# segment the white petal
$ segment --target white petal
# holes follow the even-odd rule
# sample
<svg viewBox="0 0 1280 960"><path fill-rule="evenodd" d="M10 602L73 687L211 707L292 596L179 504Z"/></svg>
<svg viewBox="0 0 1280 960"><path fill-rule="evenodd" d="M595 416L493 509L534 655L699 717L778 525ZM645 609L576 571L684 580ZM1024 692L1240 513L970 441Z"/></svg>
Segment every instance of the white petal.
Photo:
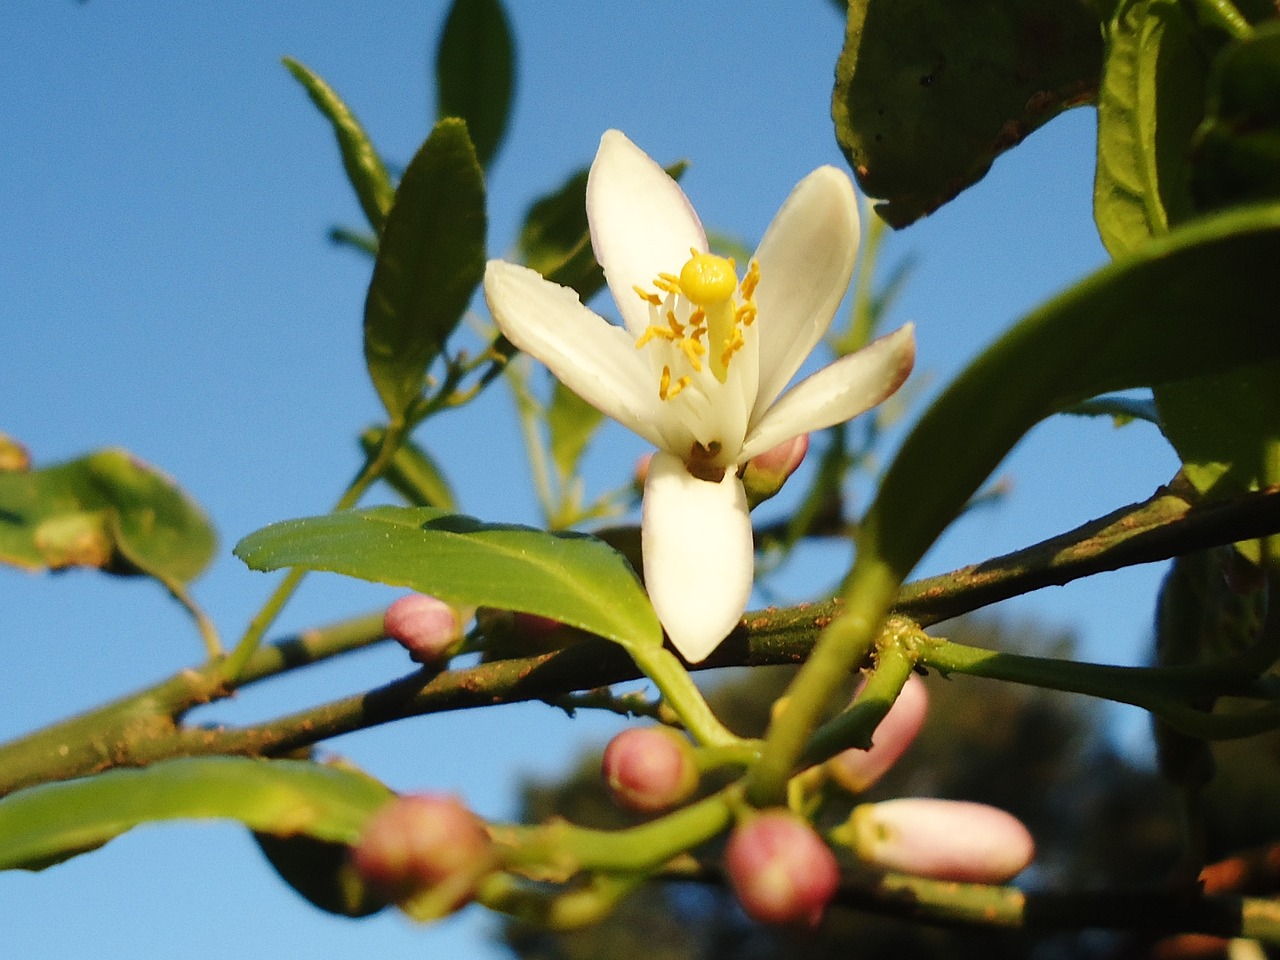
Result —
<svg viewBox="0 0 1280 960"><path fill-rule="evenodd" d="M546 365L561 382L589 403L659 447L663 445L661 402L647 363L628 332L612 324L583 306L574 290L549 282L532 269L493 259L486 266L484 289L489 308L500 330L516 346Z"/></svg>
<svg viewBox="0 0 1280 960"><path fill-rule="evenodd" d="M650 324L647 304L635 293L634 285L650 290L658 272L678 273L689 258L690 247L703 251L707 249L706 237L698 217L681 189L665 170L620 132L612 129L604 134L588 177L586 203L593 248L627 328L637 337Z"/></svg>
<svg viewBox="0 0 1280 960"><path fill-rule="evenodd" d="M788 384L828 328L849 286L856 259L859 239L858 203L849 177L835 167L824 166L811 173L796 186L769 226L755 256L760 268L760 281L754 298L759 312L759 385L753 413L754 423Z"/></svg>
<svg viewBox="0 0 1280 960"><path fill-rule="evenodd" d="M680 458L659 451L651 461L644 491L642 518L642 550L646 586L658 616L677 650L691 663L703 661L737 624L747 604L753 579L753 554L752 533L743 485L731 467L720 482L702 481L689 474Z"/></svg>
<svg viewBox="0 0 1280 960"><path fill-rule="evenodd" d="M840 359L802 381L786 393L765 414L748 436L740 456L742 462L800 434L821 429L849 420L870 409L894 393L911 372L915 356L914 325L909 323L893 333L877 339L863 349Z"/></svg>

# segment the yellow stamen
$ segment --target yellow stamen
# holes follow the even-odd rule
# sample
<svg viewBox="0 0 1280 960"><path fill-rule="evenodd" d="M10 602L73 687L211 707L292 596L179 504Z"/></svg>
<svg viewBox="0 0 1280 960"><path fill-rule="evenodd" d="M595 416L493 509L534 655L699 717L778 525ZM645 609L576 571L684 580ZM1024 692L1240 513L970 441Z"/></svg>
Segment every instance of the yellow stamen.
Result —
<svg viewBox="0 0 1280 960"><path fill-rule="evenodd" d="M691 328L696 329L704 327L706 319L706 313L701 307L692 312L689 318L688 323Z"/></svg>
<svg viewBox="0 0 1280 960"><path fill-rule="evenodd" d="M735 326L729 339L725 346L720 358L722 366L727 369L731 359L745 344L745 340L741 328Z"/></svg>
<svg viewBox="0 0 1280 960"><path fill-rule="evenodd" d="M660 378L659 391L660 400L667 401L673 399L686 387L691 383L691 377L682 375L673 385L671 371L669 366L664 365Z"/></svg>
<svg viewBox="0 0 1280 960"><path fill-rule="evenodd" d="M670 309L667 314L668 323L672 332L678 337L683 336L685 331L683 325L681 325L674 311Z"/></svg>
<svg viewBox="0 0 1280 960"><path fill-rule="evenodd" d="M645 329L637 340L635 345L637 349L642 348L656 338L671 341L677 339L677 334L669 329L655 325L651 325Z"/></svg>
<svg viewBox="0 0 1280 960"><path fill-rule="evenodd" d="M760 274L758 262L752 260L744 277L741 283L741 294L744 300L751 300L760 279Z"/></svg>
<svg viewBox="0 0 1280 960"><path fill-rule="evenodd" d="M660 306L663 302L661 297L657 294L646 290L637 285L633 285L633 289L639 297L647 302L656 306Z"/></svg>
<svg viewBox="0 0 1280 960"><path fill-rule="evenodd" d="M701 372L702 368L700 357L704 355L706 351L702 343L697 340L690 338L682 338L677 344L688 360L695 372Z"/></svg>
<svg viewBox="0 0 1280 960"><path fill-rule="evenodd" d="M757 309L754 303L748 302L737 308L735 315L735 320L740 323L746 326L750 326L756 318L757 314Z"/></svg>
<svg viewBox="0 0 1280 960"><path fill-rule="evenodd" d="M654 281L654 286L663 291L670 294L675 294L680 292L679 283L679 278L673 274L662 272Z"/></svg>

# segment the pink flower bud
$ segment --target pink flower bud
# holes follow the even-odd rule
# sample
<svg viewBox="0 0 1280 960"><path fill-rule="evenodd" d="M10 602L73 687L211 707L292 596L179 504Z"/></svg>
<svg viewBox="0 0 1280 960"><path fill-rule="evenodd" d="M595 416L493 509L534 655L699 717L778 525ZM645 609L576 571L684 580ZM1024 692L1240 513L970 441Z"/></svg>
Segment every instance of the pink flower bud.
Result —
<svg viewBox="0 0 1280 960"><path fill-rule="evenodd" d="M642 492L647 480L653 457L653 451L642 455L637 459L633 469L633 475L632 482L634 487L637 492Z"/></svg>
<svg viewBox="0 0 1280 960"><path fill-rule="evenodd" d="M456 797L432 794L415 794L397 798L373 815L351 857L358 874L383 896L402 905L418 919L434 919L455 911L471 900L479 882L492 866L491 842L481 822Z"/></svg>
<svg viewBox="0 0 1280 960"><path fill-rule="evenodd" d="M387 636L393 638L406 649L414 661L423 664L433 664L446 659L463 634L461 617L451 606L436 598L421 594L411 594L400 598L389 606L384 616L384 630Z"/></svg>
<svg viewBox="0 0 1280 960"><path fill-rule="evenodd" d="M841 833L848 837L851 847L860 858L878 867L945 881L984 883L1004 883L1027 867L1035 856L1034 841L1026 827L1014 816L997 808L978 803L922 798L906 798L857 806Z"/></svg>
<svg viewBox="0 0 1280 960"><path fill-rule="evenodd" d="M691 745L685 737L675 731L662 727L629 728L613 738L606 748L602 765L603 777L613 799L621 806L638 812L649 813L669 809L690 796L697 787L699 777Z"/></svg>
<svg viewBox="0 0 1280 960"><path fill-rule="evenodd" d="M784 808L763 812L735 828L725 849L725 869L738 900L747 914L761 923L816 926L839 885L839 866L830 849L807 822Z"/></svg>
<svg viewBox="0 0 1280 960"><path fill-rule="evenodd" d="M754 506L770 498L779 492L786 481L802 463L809 448L809 434L803 434L778 445L748 461L742 476L749 504Z"/></svg>
<svg viewBox="0 0 1280 960"><path fill-rule="evenodd" d="M891 768L915 739L922 727L927 713L928 699L926 684L919 676L912 673L888 712L874 731L872 746L866 750L854 748L844 750L828 761L827 769L833 778L843 787L853 793L861 792L871 787Z"/></svg>

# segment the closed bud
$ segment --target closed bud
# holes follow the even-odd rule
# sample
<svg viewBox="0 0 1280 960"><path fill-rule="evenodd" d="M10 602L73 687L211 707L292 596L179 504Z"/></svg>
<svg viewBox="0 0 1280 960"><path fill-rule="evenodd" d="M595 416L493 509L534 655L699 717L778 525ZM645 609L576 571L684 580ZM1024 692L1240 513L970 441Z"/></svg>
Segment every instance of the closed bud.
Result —
<svg viewBox="0 0 1280 960"><path fill-rule="evenodd" d="M654 454L650 452L643 455L637 459L633 469L632 483L633 487L637 494L642 493L648 476Z"/></svg>
<svg viewBox="0 0 1280 960"><path fill-rule="evenodd" d="M762 812L737 826L731 834L724 855L726 873L740 903L747 914L761 923L815 927L840 884L839 867L831 850L806 821L783 808Z"/></svg>
<svg viewBox="0 0 1280 960"><path fill-rule="evenodd" d="M411 594L400 598L391 604L384 615L384 632L407 650L414 661L423 664L434 664L446 659L463 636L462 619L456 610L437 598L421 594Z"/></svg>
<svg viewBox="0 0 1280 960"><path fill-rule="evenodd" d="M827 768L833 779L850 792L857 793L869 789L891 768L915 739L922 727L927 713L928 699L926 684L919 676L912 674L889 710L874 731L870 748L865 750L854 748L844 750L828 761Z"/></svg>
<svg viewBox="0 0 1280 960"><path fill-rule="evenodd" d="M30 468L31 462L29 453L26 447L13 438L6 434L0 432L0 472L15 472L26 471Z"/></svg>
<svg viewBox="0 0 1280 960"><path fill-rule="evenodd" d="M493 858L489 837L480 820L455 797L431 794L415 794L397 798L373 816L353 853L353 863L360 877L383 896L399 905L417 920L437 919L457 910L471 900L480 881L492 868Z"/></svg>
<svg viewBox="0 0 1280 960"><path fill-rule="evenodd" d="M603 777L612 797L619 805L638 812L649 813L669 809L689 797L697 787L699 778L691 745L686 738L675 731L661 727L629 728L613 738L605 749L602 767Z"/></svg>
<svg viewBox="0 0 1280 960"><path fill-rule="evenodd" d="M983 883L1005 883L1028 866L1035 855L1034 841L1026 827L1015 816L997 808L978 803L922 798L907 798L856 806L849 820L837 833L861 859L878 867L943 881Z"/></svg>
<svg viewBox="0 0 1280 960"><path fill-rule="evenodd" d="M809 447L809 434L803 434L778 445L748 461L742 475L742 479L750 506L754 507L777 494L787 480L803 462Z"/></svg>

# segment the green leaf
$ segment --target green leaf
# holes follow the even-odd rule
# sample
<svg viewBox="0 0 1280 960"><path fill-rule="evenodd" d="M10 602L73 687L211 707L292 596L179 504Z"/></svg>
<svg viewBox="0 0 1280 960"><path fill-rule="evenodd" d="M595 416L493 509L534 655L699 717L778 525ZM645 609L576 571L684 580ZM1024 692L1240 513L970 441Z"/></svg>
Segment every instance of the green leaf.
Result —
<svg viewBox="0 0 1280 960"><path fill-rule="evenodd" d="M484 271L486 221L483 176L464 123L458 119L441 120L405 170L385 225L365 307L364 338L366 362L374 384L393 422L402 422L420 394L426 372L461 319Z"/></svg>
<svg viewBox="0 0 1280 960"><path fill-rule="evenodd" d="M553 282L574 289L584 303L605 286L603 272L594 258L586 213L586 187L589 169L582 168L571 175L561 187L538 198L528 209L518 242L519 251L524 263ZM685 161L678 161L665 168L668 174L678 181L689 166Z"/></svg>
<svg viewBox="0 0 1280 960"><path fill-rule="evenodd" d="M556 380L554 384L551 402L547 408L546 417L552 458L562 482L576 475L577 465L590 439L603 421L603 414Z"/></svg>
<svg viewBox="0 0 1280 960"><path fill-rule="evenodd" d="M1162 386L1154 392L1163 430L1183 461L1183 473L1198 491L1208 496L1228 496L1280 482L1280 361L1272 361L1217 375Z"/></svg>
<svg viewBox="0 0 1280 960"><path fill-rule="evenodd" d="M1213 66L1208 97L1207 117L1198 132L1193 157L1193 187L1198 202L1208 210L1236 203L1280 198L1280 23L1272 22L1259 26L1249 38L1231 43L1219 55Z"/></svg>
<svg viewBox="0 0 1280 960"><path fill-rule="evenodd" d="M1094 100L1103 61L1099 14L1087 0L1007 0L991 3L952 3L936 0L854 0L849 5L846 39L837 67L833 109L837 138L865 193L882 201L875 209L889 224L900 228L935 210L984 176L994 159L1065 109Z"/></svg>
<svg viewBox="0 0 1280 960"><path fill-rule="evenodd" d="M1274 298L1274 268L1280 260L1280 205L1237 209L1178 228L1088 277L1027 316L969 366L924 413L892 463L863 522L859 561L886 567L900 582L1020 438L1044 417L1091 396L1222 372L1280 354L1280 331Z"/></svg>
<svg viewBox="0 0 1280 960"><path fill-rule="evenodd" d="M327 842L306 836L280 837L265 833L255 833L254 838L268 861L282 879L301 896L321 910L342 916L357 918L371 915L386 907L386 900L373 892L356 871L347 844Z"/></svg>
<svg viewBox="0 0 1280 960"><path fill-rule="evenodd" d="M1089 399L1065 408L1061 412L1067 415L1086 417L1111 417L1116 427L1124 426L1136 420L1147 422L1158 426L1160 422L1154 401L1148 398L1135 398L1120 396L1103 396Z"/></svg>
<svg viewBox="0 0 1280 960"><path fill-rule="evenodd" d="M381 477L412 506L426 506L454 512L456 504L452 490L440 467L426 450L406 439L398 446L391 462ZM369 428L362 433L360 440L363 451L368 456L378 449L386 432L380 428Z"/></svg>
<svg viewBox="0 0 1280 960"><path fill-rule="evenodd" d="M1105 246L1114 257L1122 255L1191 215L1189 146L1202 117L1208 60L1179 0L1134 0L1122 4L1107 33L1107 54L1098 106L1098 161L1094 195L1095 220Z"/></svg>
<svg viewBox="0 0 1280 960"><path fill-rule="evenodd" d="M501 0L454 0L442 33L436 57L438 118L457 117L466 121L481 165L488 166L500 145L509 122L515 84L514 41Z"/></svg>
<svg viewBox="0 0 1280 960"><path fill-rule="evenodd" d="M427 593L456 606L484 606L542 615L615 641L626 647L662 645L662 632L655 615L630 566L614 550L595 538L576 533L551 533L520 526L492 524L430 508L381 507L277 523L247 536L234 551L252 569L267 570L290 567L330 571Z"/></svg>
<svg viewBox="0 0 1280 960"><path fill-rule="evenodd" d="M216 536L205 514L168 476L119 449L107 449L71 461L40 469L0 472L0 561L31 569L58 569L71 566L94 566L111 573L128 575L147 574L163 581L191 582L208 566L216 546Z"/></svg>
<svg viewBox="0 0 1280 960"><path fill-rule="evenodd" d="M314 104L331 123L338 143L346 173L369 223L376 233L381 231L395 193L391 180L377 152L356 117L336 93L318 76L298 61L287 57L282 61L292 75L303 85Z"/></svg>
<svg viewBox="0 0 1280 960"><path fill-rule="evenodd" d="M280 836L302 835L334 843L355 844L370 816L393 795L387 788L366 775L335 767L300 761L219 757L171 760L140 769L118 769L87 778L42 785L20 790L0 800L0 869L38 870L98 847L134 827L150 822L178 819L227 819L241 822L253 830Z"/></svg>

